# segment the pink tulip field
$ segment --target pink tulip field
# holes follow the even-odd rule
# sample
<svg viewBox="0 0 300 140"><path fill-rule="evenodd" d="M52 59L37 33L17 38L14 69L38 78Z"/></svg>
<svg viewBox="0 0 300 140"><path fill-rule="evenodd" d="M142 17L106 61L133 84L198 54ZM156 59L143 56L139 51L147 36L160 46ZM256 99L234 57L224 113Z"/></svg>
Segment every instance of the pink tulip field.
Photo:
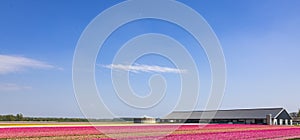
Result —
<svg viewBox="0 0 300 140"><path fill-rule="evenodd" d="M38 127L23 126L17 127L19 126L6 126L0 128L0 139L92 139L90 140L99 139L103 139L107 140L114 139L122 139L126 140L137 139L143 139L148 140L156 139L171 140L176 139L180 140L185 139L202 139L206 140L221 139L233 139L231 140L240 139L293 139L300 138L300 127L294 126L279 126L257 125L245 125L227 124L195 125L180 125L157 124L155 125L137 125L103 126L47 126L43 127L37 126Z"/></svg>

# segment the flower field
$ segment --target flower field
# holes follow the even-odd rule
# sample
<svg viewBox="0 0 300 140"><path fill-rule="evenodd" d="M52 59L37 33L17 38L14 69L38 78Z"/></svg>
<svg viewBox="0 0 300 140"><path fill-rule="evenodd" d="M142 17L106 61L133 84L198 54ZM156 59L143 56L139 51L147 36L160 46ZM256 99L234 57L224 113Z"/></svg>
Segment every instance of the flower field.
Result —
<svg viewBox="0 0 300 140"><path fill-rule="evenodd" d="M28 127L24 126L16 127L18 126L10 127L8 126L0 128L0 139L93 139L103 139L107 140L114 139L162 139L168 140L175 139L283 139L300 138L300 127L292 126L278 126L256 125L231 125L227 124L223 125L183 125L181 126L177 125L159 124L154 125L134 125L112 126L95 126L97 127L89 126L47 126L43 127L39 126L35 127L29 126Z"/></svg>

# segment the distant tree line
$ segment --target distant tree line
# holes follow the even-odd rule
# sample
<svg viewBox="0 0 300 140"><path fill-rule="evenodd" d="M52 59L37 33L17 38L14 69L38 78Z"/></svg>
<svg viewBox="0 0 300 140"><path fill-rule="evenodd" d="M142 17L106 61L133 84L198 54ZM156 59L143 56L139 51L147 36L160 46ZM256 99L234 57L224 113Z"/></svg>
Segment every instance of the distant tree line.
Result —
<svg viewBox="0 0 300 140"><path fill-rule="evenodd" d="M87 121L94 122L112 122L129 121L133 121L133 119L128 118L122 119L118 118L110 119L93 119L75 118L58 118L44 117L46 118L40 117L24 117L23 114L19 113L20 114L12 115L0 115L0 121L45 121L62 122L89 122Z"/></svg>
<svg viewBox="0 0 300 140"><path fill-rule="evenodd" d="M47 121L64 122L85 122L89 121L87 119L79 118L50 118L34 117L25 117L21 114L17 114L15 115L0 115L0 121Z"/></svg>

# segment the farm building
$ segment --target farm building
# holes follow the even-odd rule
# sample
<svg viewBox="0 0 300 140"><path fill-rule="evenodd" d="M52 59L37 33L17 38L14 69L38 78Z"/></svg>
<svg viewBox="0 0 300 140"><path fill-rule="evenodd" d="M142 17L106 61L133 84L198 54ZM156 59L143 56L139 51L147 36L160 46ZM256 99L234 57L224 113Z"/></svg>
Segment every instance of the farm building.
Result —
<svg viewBox="0 0 300 140"><path fill-rule="evenodd" d="M280 125L289 125L293 124L292 118L284 108L260 108L256 109L240 109L228 110L206 111L176 111L171 113L165 117L160 119L160 122L165 123L216 123L221 124L219 123L240 124L259 124ZM211 119L209 118L205 118L205 116L210 116L215 113L215 116Z"/></svg>
<svg viewBox="0 0 300 140"><path fill-rule="evenodd" d="M294 125L300 125L300 117L297 117L293 118L293 121Z"/></svg>
<svg viewBox="0 0 300 140"><path fill-rule="evenodd" d="M152 123L156 123L156 118L145 116L144 117L136 118L133 119L133 122L136 123L144 123L148 124Z"/></svg>

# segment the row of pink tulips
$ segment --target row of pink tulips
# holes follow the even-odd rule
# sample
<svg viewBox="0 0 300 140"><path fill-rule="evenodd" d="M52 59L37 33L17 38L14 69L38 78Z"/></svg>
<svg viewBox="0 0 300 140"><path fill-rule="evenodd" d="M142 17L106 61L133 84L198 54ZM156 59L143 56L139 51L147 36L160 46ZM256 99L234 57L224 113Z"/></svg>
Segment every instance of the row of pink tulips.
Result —
<svg viewBox="0 0 300 140"><path fill-rule="evenodd" d="M120 134L124 133L124 138L122 135L118 135L118 138L131 139L154 139L161 138L162 134L159 133L164 131L164 134L170 134L163 138L166 139L181 139L185 138L190 139L212 139L216 138L221 139L252 139L250 138L259 139L285 137L300 137L300 127L284 126L278 126L256 125L204 125L163 125L140 125L136 126L101 126L93 127L89 126L69 127L36 127L4 128L0 128L0 138L12 138L45 137L70 136L91 135L114 134ZM144 136L139 133L144 133L151 134L148 136Z"/></svg>

